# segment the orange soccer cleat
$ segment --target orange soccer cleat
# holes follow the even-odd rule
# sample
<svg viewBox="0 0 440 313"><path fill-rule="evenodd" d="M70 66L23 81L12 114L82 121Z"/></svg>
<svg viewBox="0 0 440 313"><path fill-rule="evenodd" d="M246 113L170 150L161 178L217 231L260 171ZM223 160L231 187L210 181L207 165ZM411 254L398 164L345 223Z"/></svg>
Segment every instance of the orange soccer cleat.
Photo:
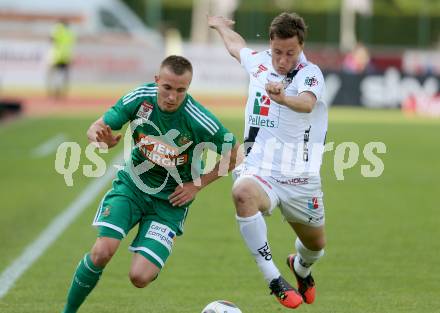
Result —
<svg viewBox="0 0 440 313"><path fill-rule="evenodd" d="M280 276L279 278L273 279L270 283L269 287L271 290L271 292L283 306L294 309L301 305L303 301L302 297L297 290L288 283L284 278Z"/></svg>
<svg viewBox="0 0 440 313"><path fill-rule="evenodd" d="M297 281L298 289L299 292L302 296L304 300L307 304L310 304L314 302L316 294L316 290L315 283L313 278L310 273L307 277L303 278L297 274L294 268L294 262L296 255L292 254L287 257L287 264L292 272L293 272Z"/></svg>

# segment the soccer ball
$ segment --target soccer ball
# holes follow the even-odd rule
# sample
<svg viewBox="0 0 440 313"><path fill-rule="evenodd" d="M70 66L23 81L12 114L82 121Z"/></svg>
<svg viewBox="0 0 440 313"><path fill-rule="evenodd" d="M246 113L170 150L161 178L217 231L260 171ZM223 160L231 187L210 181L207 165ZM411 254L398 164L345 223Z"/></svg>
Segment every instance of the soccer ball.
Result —
<svg viewBox="0 0 440 313"><path fill-rule="evenodd" d="M208 304L202 311L202 313L242 313L242 311L233 303L228 301L222 300L218 300Z"/></svg>

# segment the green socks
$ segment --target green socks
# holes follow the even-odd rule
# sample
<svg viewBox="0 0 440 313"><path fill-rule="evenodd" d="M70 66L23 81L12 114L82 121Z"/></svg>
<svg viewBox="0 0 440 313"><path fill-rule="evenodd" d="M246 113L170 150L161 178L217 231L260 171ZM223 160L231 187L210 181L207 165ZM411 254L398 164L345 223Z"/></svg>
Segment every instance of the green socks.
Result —
<svg viewBox="0 0 440 313"><path fill-rule="evenodd" d="M77 268L73 278L71 286L69 290L67 299L67 303L62 313L75 313L88 295L93 289L96 285L102 273L103 268L95 266L91 260L89 252L84 257L80 262Z"/></svg>

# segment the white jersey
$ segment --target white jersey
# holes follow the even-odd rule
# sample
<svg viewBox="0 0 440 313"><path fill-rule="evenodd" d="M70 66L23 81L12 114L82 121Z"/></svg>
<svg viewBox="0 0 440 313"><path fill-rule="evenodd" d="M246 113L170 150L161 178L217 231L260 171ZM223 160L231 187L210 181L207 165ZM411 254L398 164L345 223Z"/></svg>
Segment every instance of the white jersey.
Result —
<svg viewBox="0 0 440 313"><path fill-rule="evenodd" d="M243 48L240 52L241 64L250 75L249 91L245 114L245 142L250 144L254 143L251 150L247 156L245 163L246 170L264 176L280 177L319 176L327 129L328 114L326 105L323 101L325 85L322 73L316 65L308 61L302 52L299 61L295 68L287 75L280 75L273 68L270 50L257 53L248 48ZM312 113L299 113L270 99L265 90L265 85L268 81L283 82L286 96L295 96L305 91L311 92L316 96L317 100Z"/></svg>

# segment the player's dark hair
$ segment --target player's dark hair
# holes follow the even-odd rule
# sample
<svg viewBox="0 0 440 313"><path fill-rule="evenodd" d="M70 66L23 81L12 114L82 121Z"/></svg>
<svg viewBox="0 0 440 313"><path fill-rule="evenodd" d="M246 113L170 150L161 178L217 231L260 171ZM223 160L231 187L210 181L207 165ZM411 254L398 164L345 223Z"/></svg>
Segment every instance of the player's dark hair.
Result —
<svg viewBox="0 0 440 313"><path fill-rule="evenodd" d="M171 55L164 59L161 64L161 68L166 67L168 67L171 71L177 75L182 75L187 71L193 73L193 69L191 64L189 60L181 56L173 55Z"/></svg>
<svg viewBox="0 0 440 313"><path fill-rule="evenodd" d="M307 27L302 17L295 13L289 13L283 12L273 19L269 29L269 36L271 40L275 38L282 39L286 39L291 38L297 36L299 43L303 44L305 37L307 33Z"/></svg>

